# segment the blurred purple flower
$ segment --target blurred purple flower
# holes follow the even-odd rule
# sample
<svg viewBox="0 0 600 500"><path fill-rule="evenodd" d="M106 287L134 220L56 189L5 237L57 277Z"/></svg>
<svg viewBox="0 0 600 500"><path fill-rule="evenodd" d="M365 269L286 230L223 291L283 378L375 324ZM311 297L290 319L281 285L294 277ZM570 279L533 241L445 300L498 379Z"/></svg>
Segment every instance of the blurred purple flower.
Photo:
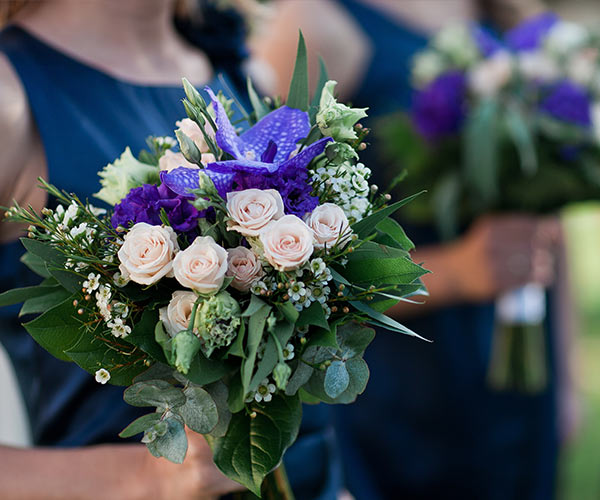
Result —
<svg viewBox="0 0 600 500"><path fill-rule="evenodd" d="M506 33L505 38L506 44L512 51L530 51L539 48L542 40L551 28L559 21L559 17L555 14L550 12L546 12L530 18L521 23L511 30Z"/></svg>
<svg viewBox="0 0 600 500"><path fill-rule="evenodd" d="M133 188L119 204L115 205L111 222L114 228L120 226L127 227L131 224L142 222L154 225L162 224L160 217L161 209L165 210L169 222L178 233L185 233L189 236L196 236L197 220L204 215L189 203L189 197L178 195L164 184L159 186L146 184L140 187Z"/></svg>
<svg viewBox="0 0 600 500"><path fill-rule="evenodd" d="M428 86L417 93L414 98L412 116L413 122L420 134L430 141L435 141L458 130L464 118L464 101L466 86L466 77L461 71L451 71L443 74L431 82Z"/></svg>
<svg viewBox="0 0 600 500"><path fill-rule="evenodd" d="M487 58L491 56L496 52L505 48L504 44L483 26L476 24L471 24L471 32L477 46L482 55Z"/></svg>
<svg viewBox="0 0 600 500"><path fill-rule="evenodd" d="M564 80L553 86L547 96L540 102L540 109L557 119L568 123L585 127L591 126L591 105L590 98L585 89L569 80Z"/></svg>

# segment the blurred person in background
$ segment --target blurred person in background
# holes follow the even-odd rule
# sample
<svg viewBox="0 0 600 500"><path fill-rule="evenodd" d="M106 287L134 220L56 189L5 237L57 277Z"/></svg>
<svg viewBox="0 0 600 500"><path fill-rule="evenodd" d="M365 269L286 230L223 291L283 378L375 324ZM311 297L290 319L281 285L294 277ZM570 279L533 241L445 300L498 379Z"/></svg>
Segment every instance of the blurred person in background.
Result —
<svg viewBox="0 0 600 500"><path fill-rule="evenodd" d="M137 154L148 135L172 135L176 120L183 116L181 76L200 87L208 85L227 94L243 79L240 69L244 55L242 23L230 12L222 15L210 5L170 0L92 0L12 1L0 0L0 147L0 206L10 206L12 199L39 212L48 202L43 191L36 188L36 178L40 176L85 200L98 190L97 169L116 158L128 145ZM0 445L0 498L40 498L145 498L210 499L242 488L225 477L213 465L211 452L203 437L191 432L185 464L179 466L162 459L154 459L143 444L123 444L117 434L145 411L124 404L121 387L97 384L92 377L73 363L59 361L46 352L21 328L15 307L0 309L0 338L15 369L31 425L34 449L20 449ZM290 479L298 499L335 500L340 485L333 433L326 407L306 409L300 438L286 456ZM30 285L36 278L18 260L23 251L17 240L24 228L4 223L0 225L0 274L3 290ZM229 77L217 78L216 71L226 70ZM198 14L197 5L207 7Z"/></svg>
<svg viewBox="0 0 600 500"><path fill-rule="evenodd" d="M486 382L495 318L493 300L503 292L533 281L549 287L557 278L562 296L553 301L558 306L550 309L554 329L569 333L570 321L562 271L555 275L555 260L561 260L559 221L519 215L482 217L457 241L442 246L431 228L406 228L417 247L412 257L434 273L423 278L430 294L424 305L403 305L393 312L415 332L434 341L430 344L381 330L367 355L372 377L366 392L351 406L336 408L349 488L358 500L401 498L420 499L454 498L467 499L553 499L558 445L556 401L557 389L556 362L553 354L557 335L548 334L549 385L539 395L491 391ZM355 107L369 107L369 125L379 116L408 108L412 97L410 70L412 56L425 46L432 33L448 24L481 19L499 31L509 29L523 19L543 12L543 6L537 1L498 0L472 1L462 0L280 0L274 3L274 18L256 34L251 44L253 57L274 67L273 90L285 96L299 27L307 41L313 83L317 80L317 55L323 56L331 78L340 82L338 92ZM377 160L377 140L365 152L376 183L383 185L391 176ZM515 254L525 262L517 271L513 263Z"/></svg>

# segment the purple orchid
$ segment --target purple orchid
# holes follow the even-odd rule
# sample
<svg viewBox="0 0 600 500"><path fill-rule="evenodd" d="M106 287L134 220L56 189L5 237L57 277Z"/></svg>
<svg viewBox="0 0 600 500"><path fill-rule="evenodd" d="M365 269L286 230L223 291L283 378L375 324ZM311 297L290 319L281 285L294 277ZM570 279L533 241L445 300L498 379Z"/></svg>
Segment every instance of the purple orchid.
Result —
<svg viewBox="0 0 600 500"><path fill-rule="evenodd" d="M471 33L480 52L486 59L496 53L497 51L505 49L504 43L491 32L483 26L476 24L471 24Z"/></svg>
<svg viewBox="0 0 600 500"><path fill-rule="evenodd" d="M555 118L564 122L584 127L590 127L592 123L590 97L587 91L579 85L569 80L563 80L554 86L540 104L540 109Z"/></svg>
<svg viewBox="0 0 600 500"><path fill-rule="evenodd" d="M278 189L282 195L287 213L303 215L315 206L315 199L310 196L311 188L306 167L315 157L323 152L331 138L323 138L304 148L295 155L298 141L307 137L311 129L308 113L300 110L283 106L266 115L252 127L238 136L224 108L210 88L206 87L206 91L211 97L215 112L217 129L215 138L219 147L233 158L208 164L205 171L212 179L220 195L225 198L227 192L253 187ZM198 171L180 168L160 176L162 180L170 189L181 195L189 195L190 189L198 188ZM287 189L280 185L284 178L288 183Z"/></svg>

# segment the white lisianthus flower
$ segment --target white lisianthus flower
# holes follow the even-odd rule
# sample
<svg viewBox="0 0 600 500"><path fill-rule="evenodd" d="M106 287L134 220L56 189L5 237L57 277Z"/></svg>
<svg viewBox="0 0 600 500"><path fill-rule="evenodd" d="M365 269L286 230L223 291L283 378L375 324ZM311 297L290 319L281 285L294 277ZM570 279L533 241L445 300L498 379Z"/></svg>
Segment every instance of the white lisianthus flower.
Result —
<svg viewBox="0 0 600 500"><path fill-rule="evenodd" d="M542 82L550 82L560 78L560 69L555 60L550 57L545 53L541 51L529 51L517 54L517 65L520 72L526 80L538 80Z"/></svg>
<svg viewBox="0 0 600 500"><path fill-rule="evenodd" d="M184 134L194 142L201 154L208 153L209 149L208 145L198 124L189 118L185 118L176 122L177 129ZM213 140L215 136L215 132L208 123L205 126L205 130L208 136Z"/></svg>
<svg viewBox="0 0 600 500"><path fill-rule="evenodd" d="M413 70L412 72L415 83L419 86L425 86L439 76L445 69L446 64L441 56L436 51L423 51L415 56L413 63Z"/></svg>
<svg viewBox="0 0 600 500"><path fill-rule="evenodd" d="M510 80L513 69L513 60L510 54L506 51L497 51L494 55L476 65L469 73L468 77L471 90L476 94L481 96L490 97L496 95Z"/></svg>
<svg viewBox="0 0 600 500"><path fill-rule="evenodd" d="M111 376L108 370L104 369L105 368L101 368L95 372L95 381L103 385L107 383L110 380Z"/></svg>
<svg viewBox="0 0 600 500"><path fill-rule="evenodd" d="M469 66L479 55L479 50L474 40L471 32L468 26L464 24L455 24L440 31L434 38L432 44L437 49L451 58L455 64L461 67Z"/></svg>
<svg viewBox="0 0 600 500"><path fill-rule="evenodd" d="M566 21L562 21L557 23L551 28L546 37L544 44L546 49L552 54L558 56L565 56L569 54L573 51L583 46L589 39L589 34L586 28L578 24Z"/></svg>

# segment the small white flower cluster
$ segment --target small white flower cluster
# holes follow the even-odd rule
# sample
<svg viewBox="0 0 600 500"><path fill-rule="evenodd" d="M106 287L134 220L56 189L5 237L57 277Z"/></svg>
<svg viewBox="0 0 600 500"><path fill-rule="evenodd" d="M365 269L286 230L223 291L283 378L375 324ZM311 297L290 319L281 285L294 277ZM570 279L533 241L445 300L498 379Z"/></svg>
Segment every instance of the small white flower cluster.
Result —
<svg viewBox="0 0 600 500"><path fill-rule="evenodd" d="M155 137L153 138L156 143L159 147L167 147L170 149L174 147L178 144L176 140L172 137L168 136L163 136L159 137Z"/></svg>
<svg viewBox="0 0 600 500"><path fill-rule="evenodd" d="M107 383L110 380L111 376L109 371L103 368L101 368L95 372L95 381L103 385Z"/></svg>
<svg viewBox="0 0 600 500"><path fill-rule="evenodd" d="M330 201L340 207L348 218L351 223L361 220L367 214L371 207L368 197L370 190L370 186L368 180L371 175L371 170L362 163L353 164L352 162L347 161L339 165L322 166L316 169L313 173L312 181L316 184L323 186L323 189L328 189L332 194Z"/></svg>
<svg viewBox="0 0 600 500"><path fill-rule="evenodd" d="M96 305L107 326L111 331L112 335L118 338L123 338L130 334L133 329L124 322L129 313L129 308L126 304L116 301L111 301L112 297L112 290L110 284L100 284L100 274L89 273L87 280L83 284L84 289L89 293L95 291Z"/></svg>

